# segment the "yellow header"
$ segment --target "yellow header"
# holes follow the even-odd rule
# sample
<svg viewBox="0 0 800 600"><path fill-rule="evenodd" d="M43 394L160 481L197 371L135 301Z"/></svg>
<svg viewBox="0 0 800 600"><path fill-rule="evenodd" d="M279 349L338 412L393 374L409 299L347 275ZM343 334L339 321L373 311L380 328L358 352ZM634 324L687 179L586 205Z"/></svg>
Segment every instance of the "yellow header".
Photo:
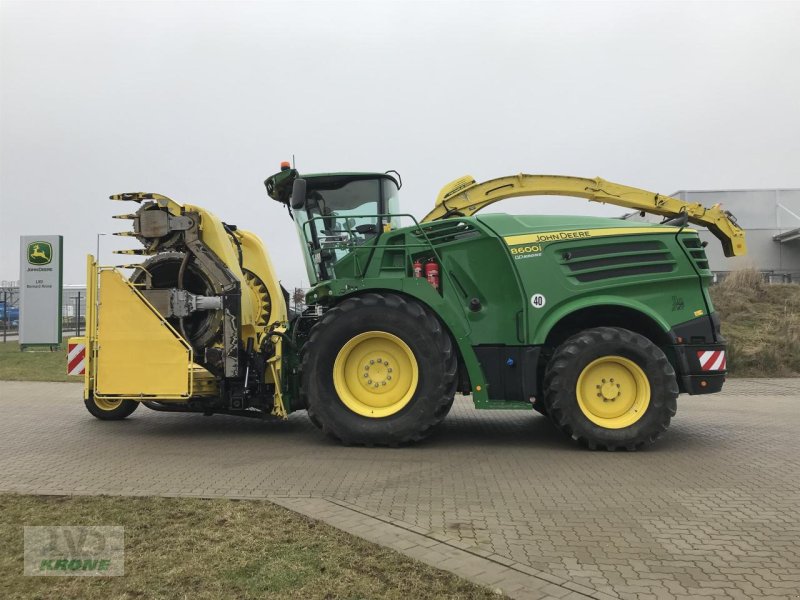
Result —
<svg viewBox="0 0 800 600"><path fill-rule="evenodd" d="M625 235L678 233L682 229L678 227L621 227L617 228L587 229L560 231L541 232L503 237L508 246L525 244L558 241L588 239L592 238ZM696 232L692 229L683 228L683 232Z"/></svg>

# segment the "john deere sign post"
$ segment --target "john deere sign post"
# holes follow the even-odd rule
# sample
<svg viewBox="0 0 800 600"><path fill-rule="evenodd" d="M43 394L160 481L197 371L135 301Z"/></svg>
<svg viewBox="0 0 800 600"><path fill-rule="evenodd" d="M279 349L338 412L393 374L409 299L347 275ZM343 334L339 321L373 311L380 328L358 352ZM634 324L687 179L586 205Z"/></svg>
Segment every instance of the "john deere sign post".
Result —
<svg viewBox="0 0 800 600"><path fill-rule="evenodd" d="M32 346L45 346L56 347L60 345L62 340L61 323L62 263L62 236L21 236L20 257L20 343L21 349Z"/></svg>

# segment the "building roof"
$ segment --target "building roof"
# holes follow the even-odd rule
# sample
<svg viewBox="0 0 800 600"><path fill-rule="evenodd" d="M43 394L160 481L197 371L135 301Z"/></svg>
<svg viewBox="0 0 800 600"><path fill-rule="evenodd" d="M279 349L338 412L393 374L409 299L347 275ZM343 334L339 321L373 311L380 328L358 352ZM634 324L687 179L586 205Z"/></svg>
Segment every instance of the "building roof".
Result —
<svg viewBox="0 0 800 600"><path fill-rule="evenodd" d="M796 243L800 244L800 227L794 229L783 232L774 236L773 235L773 240L777 242L782 244L789 243Z"/></svg>

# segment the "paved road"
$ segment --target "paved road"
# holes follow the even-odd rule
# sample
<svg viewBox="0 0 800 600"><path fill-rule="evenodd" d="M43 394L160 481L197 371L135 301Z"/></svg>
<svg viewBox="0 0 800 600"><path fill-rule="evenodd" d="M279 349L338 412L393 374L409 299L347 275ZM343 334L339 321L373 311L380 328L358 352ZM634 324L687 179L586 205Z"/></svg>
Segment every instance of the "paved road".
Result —
<svg viewBox="0 0 800 600"><path fill-rule="evenodd" d="M462 555L484 558L550 582L551 596L635 599L670 598L800 598L800 380L731 380L722 395L681 398L670 432L651 450L638 453L596 453L580 450L554 430L546 419L532 412L475 411L463 400L457 401L441 432L424 444L402 449L343 448L323 438L301 413L284 423L267 423L233 418L155 413L142 408L126 421L106 423L95 420L83 409L78 385L1 382L0 491L44 493L191 495L271 498L336 523L336 506L352 511L361 521L339 519L338 524L366 537L377 523L456 550L445 566L456 571ZM512 595L533 598L545 596L522 583ZM381 530L375 528L371 536L380 540Z"/></svg>

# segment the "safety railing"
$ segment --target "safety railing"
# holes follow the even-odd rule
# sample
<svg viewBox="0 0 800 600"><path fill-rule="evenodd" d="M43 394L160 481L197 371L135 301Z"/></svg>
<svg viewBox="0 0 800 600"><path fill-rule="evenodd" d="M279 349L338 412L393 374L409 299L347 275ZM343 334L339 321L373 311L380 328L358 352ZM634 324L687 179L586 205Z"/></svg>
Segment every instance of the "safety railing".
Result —
<svg viewBox="0 0 800 600"><path fill-rule="evenodd" d="M414 256L429 253L441 265L441 258L426 229L436 228L436 223L421 225L413 215L404 213L400 214L377 213L373 214L358 214L356 218L374 219L376 229L374 242L363 234L359 234L355 228L348 227L336 229L328 226L339 221L353 220L354 215L342 216L334 215L313 217L303 223L302 231L306 247L311 248L313 262L319 280L333 279L330 275L323 278L318 266L322 260L322 250L343 250L346 254L331 262L338 262L350 254L354 254L353 260L357 277L361 278L365 276L375 252L380 249L403 250L405 254L404 268L413 271ZM377 223L399 217L408 218L413 222L413 226L404 227L420 238L419 242L392 243L392 244L381 243L381 239L393 232L378 230ZM356 250L369 248L369 255L363 265ZM311 224L321 223L323 227L311 231ZM334 235L320 233L333 230ZM315 235L319 248L315 247L314 239Z"/></svg>

